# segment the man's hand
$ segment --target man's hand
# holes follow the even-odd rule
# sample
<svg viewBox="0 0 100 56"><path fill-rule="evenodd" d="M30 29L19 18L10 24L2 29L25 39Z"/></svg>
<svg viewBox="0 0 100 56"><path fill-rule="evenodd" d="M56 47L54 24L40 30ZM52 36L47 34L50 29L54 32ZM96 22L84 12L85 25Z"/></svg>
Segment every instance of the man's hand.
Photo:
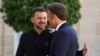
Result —
<svg viewBox="0 0 100 56"><path fill-rule="evenodd" d="M85 43L84 42L83 52L83 56L86 56L87 52L88 54L89 49L88 45Z"/></svg>

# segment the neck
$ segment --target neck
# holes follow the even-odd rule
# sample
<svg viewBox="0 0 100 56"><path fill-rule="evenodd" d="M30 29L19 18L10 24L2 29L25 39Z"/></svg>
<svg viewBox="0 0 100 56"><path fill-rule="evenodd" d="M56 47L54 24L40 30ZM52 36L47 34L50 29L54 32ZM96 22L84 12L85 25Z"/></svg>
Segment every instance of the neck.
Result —
<svg viewBox="0 0 100 56"><path fill-rule="evenodd" d="M58 19L56 22L56 27L61 23L64 21Z"/></svg>
<svg viewBox="0 0 100 56"><path fill-rule="evenodd" d="M45 28L43 29L41 29L34 27L34 30L40 35L41 34L43 30L45 30Z"/></svg>

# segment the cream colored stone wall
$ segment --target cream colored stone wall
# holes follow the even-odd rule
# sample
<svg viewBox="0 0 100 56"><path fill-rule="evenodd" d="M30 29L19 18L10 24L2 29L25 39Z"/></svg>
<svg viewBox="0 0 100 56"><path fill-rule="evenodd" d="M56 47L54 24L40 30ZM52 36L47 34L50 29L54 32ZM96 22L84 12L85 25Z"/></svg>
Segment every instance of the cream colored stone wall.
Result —
<svg viewBox="0 0 100 56"><path fill-rule="evenodd" d="M90 49L88 54L86 55L89 56L100 56L100 42L99 44L100 40L100 0L80 0L82 5L81 11L82 17L78 24L78 27L77 28L79 37L80 49L83 47L83 43L86 42L87 42L89 46L89 50Z"/></svg>
<svg viewBox="0 0 100 56"><path fill-rule="evenodd" d="M0 18L0 56L2 56L2 34L3 36L2 31L2 27L3 29L2 24L2 20ZM1 15L1 14L0 13L0 15Z"/></svg>
<svg viewBox="0 0 100 56"><path fill-rule="evenodd" d="M2 22L2 24L0 24L0 28L1 26L0 31L0 56L12 56L13 54L13 40L14 36L13 38L13 32L12 28L11 28L7 25ZM1 21L1 17L0 19ZM2 26L3 26L3 27L2 28Z"/></svg>
<svg viewBox="0 0 100 56"><path fill-rule="evenodd" d="M14 36L13 38L13 31L14 33L13 29L3 22L2 17L3 14L0 13L0 56L13 56L13 40ZM0 1L1 1L2 0L0 0Z"/></svg>

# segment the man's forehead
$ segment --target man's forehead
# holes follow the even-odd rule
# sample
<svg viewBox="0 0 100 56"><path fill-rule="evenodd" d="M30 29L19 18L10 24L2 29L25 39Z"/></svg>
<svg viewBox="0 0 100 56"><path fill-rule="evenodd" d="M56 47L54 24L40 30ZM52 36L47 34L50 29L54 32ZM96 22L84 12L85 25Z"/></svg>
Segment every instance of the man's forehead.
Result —
<svg viewBox="0 0 100 56"><path fill-rule="evenodd" d="M45 12L35 12L34 16L35 15L47 15L47 13Z"/></svg>
<svg viewBox="0 0 100 56"><path fill-rule="evenodd" d="M34 13L48 13L45 11L37 11Z"/></svg>

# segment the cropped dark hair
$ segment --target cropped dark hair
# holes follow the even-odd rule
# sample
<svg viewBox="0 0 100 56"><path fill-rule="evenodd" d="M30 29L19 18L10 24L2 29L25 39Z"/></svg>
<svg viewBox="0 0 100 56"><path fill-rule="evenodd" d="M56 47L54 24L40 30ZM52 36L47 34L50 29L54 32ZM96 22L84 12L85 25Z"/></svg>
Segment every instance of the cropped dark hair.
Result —
<svg viewBox="0 0 100 56"><path fill-rule="evenodd" d="M46 9L45 9L42 7L37 7L33 9L32 12L31 17L34 17L35 12L47 12Z"/></svg>
<svg viewBox="0 0 100 56"><path fill-rule="evenodd" d="M68 13L67 9L65 5L61 3L53 3L48 6L47 10L50 10L51 13L56 14L56 16L62 20L66 20L67 15Z"/></svg>

